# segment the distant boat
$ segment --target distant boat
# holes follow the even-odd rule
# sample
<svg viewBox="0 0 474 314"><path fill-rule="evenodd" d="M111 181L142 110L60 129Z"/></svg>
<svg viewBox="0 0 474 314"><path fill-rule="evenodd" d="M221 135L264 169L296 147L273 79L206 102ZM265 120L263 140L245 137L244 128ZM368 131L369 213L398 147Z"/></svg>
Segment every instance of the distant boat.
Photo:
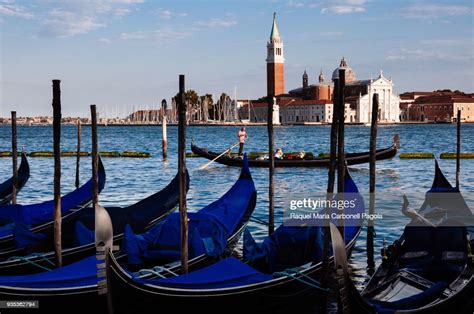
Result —
<svg viewBox="0 0 474 314"><path fill-rule="evenodd" d="M275 159L275 167L328 167L330 162L330 157L303 157L305 158L281 159ZM215 162L229 166L242 167L243 162L240 157L233 157L225 154L219 157L217 157L223 153L214 152L207 149L198 147L194 142L191 147L193 153L201 157L211 160L215 160ZM376 150L376 160L380 160L389 159L395 156L399 147L399 136L395 134L393 144L389 147L382 149ZM369 162L370 152L361 152L359 153L348 153L345 155L345 159L348 165L360 164ZM249 158L248 161L250 167L269 167L269 160L261 158Z"/></svg>

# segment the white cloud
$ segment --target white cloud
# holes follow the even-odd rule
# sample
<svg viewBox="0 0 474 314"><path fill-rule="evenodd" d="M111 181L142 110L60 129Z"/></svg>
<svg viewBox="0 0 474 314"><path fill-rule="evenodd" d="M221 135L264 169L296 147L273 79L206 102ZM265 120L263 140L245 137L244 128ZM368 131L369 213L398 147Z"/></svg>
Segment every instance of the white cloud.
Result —
<svg viewBox="0 0 474 314"><path fill-rule="evenodd" d="M325 37L339 37L343 36L343 33L338 31L329 31L325 32L320 32L319 35Z"/></svg>
<svg viewBox="0 0 474 314"><path fill-rule="evenodd" d="M204 27L208 27L212 28L219 27L225 28L234 26L238 23L237 22L234 18L231 17L227 19L215 18L210 18L209 20L205 21L201 21L197 22L197 25Z"/></svg>
<svg viewBox="0 0 474 314"><path fill-rule="evenodd" d="M191 35L193 31L189 30L176 30L168 27L164 27L159 29L151 31L143 31L127 32L121 33L120 38L123 40L153 40L157 42L171 42L183 39Z"/></svg>
<svg viewBox="0 0 474 314"><path fill-rule="evenodd" d="M0 4L0 16L19 17L19 18L30 19L34 18L34 14L30 12L27 8L21 5L15 4L15 1L2 1Z"/></svg>
<svg viewBox="0 0 474 314"><path fill-rule="evenodd" d="M81 15L74 12L57 9L55 9L50 12L50 16L42 21L42 24L47 28L43 30L43 34L48 35L53 35L59 37L69 37L81 34L84 34L102 27L106 27L106 24L101 22L97 21L97 17L92 15L90 16Z"/></svg>
<svg viewBox="0 0 474 314"><path fill-rule="evenodd" d="M414 5L407 7L402 10L402 16L406 18L421 19L430 19L437 18L441 16L453 16L472 15L474 9L473 7L458 5L445 5L428 4L424 5Z"/></svg>
<svg viewBox="0 0 474 314"><path fill-rule="evenodd" d="M98 41L102 43L109 44L113 42L109 39L107 38L100 38Z"/></svg>
<svg viewBox="0 0 474 314"><path fill-rule="evenodd" d="M98 0L48 1L44 0L40 5L34 1L27 1L17 2L13 0L0 0L0 17L7 16L19 18L32 19L39 24L38 31L40 35L46 36L69 37L88 33L108 25L112 21L123 17L130 14L137 9L137 5L144 2L144 0Z"/></svg>
<svg viewBox="0 0 474 314"><path fill-rule="evenodd" d="M321 13L326 14L344 14L357 13L361 13L366 11L366 5L368 2L368 0L324 0L326 1L321 1L310 3L308 6L311 8L320 8Z"/></svg>
<svg viewBox="0 0 474 314"><path fill-rule="evenodd" d="M304 7L305 5L305 3L300 1L291 0L288 2L288 6L298 8Z"/></svg>
<svg viewBox="0 0 474 314"><path fill-rule="evenodd" d="M129 14L132 12L130 9L126 8L117 8L114 13L116 17L119 17L120 18Z"/></svg>
<svg viewBox="0 0 474 314"><path fill-rule="evenodd" d="M171 19L177 16L178 17L184 17L188 15L187 13L183 12L174 12L167 9L163 9L159 8L157 12L158 16L162 19L167 20Z"/></svg>
<svg viewBox="0 0 474 314"><path fill-rule="evenodd" d="M391 61L409 60L424 61L431 61L435 60L440 61L470 61L474 60L474 56L460 52L461 53L445 53L435 49L411 49L403 48L396 52L390 52L385 58L386 60Z"/></svg>

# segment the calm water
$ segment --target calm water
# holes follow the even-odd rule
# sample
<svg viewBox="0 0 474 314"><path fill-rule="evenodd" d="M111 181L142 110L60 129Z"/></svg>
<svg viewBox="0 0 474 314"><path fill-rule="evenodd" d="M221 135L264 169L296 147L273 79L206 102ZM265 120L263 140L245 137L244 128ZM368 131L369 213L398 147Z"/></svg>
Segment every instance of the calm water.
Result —
<svg viewBox="0 0 474 314"><path fill-rule="evenodd" d="M127 205L139 200L163 188L175 175L177 168L177 127L168 127L168 149L169 159L165 164L161 157L161 127L109 127L99 127L99 146L102 151L119 151L130 150L150 152L154 157L148 159L118 158L103 158L108 180L100 198L102 205ZM399 213L402 193L410 194L412 207L421 204L423 193L432 185L434 160L401 160L397 157L377 163L377 190L380 195L400 196L397 202L381 199L377 200L377 206L389 212ZM455 151L455 125L416 125L380 126L378 132L378 148L390 146L394 133L401 134L401 152L433 152L437 157L442 152ZM201 158L188 158L187 163L191 178L191 186L188 196L188 206L190 210L197 210L221 196L237 179L240 169L214 164L204 171L195 170L207 161ZM283 199L293 192L304 193L320 193L326 190L327 170L314 168L276 169L276 220L281 223ZM316 153L329 151L329 126L294 126L275 128L275 145L286 151L297 151L302 149ZM53 158L30 158L31 178L18 196L18 203L26 204L52 199L53 183ZM200 146L208 147L216 151L222 151L236 142L237 127L188 127L187 132L187 148L193 137ZM52 128L47 126L18 126L18 146L28 151L53 150ZM375 253L378 262L383 238L389 243L398 238L407 219L400 217L385 225L376 226ZM346 128L346 152L368 151L370 128L362 126L351 126ZM255 216L267 220L268 169L255 169L251 170L259 193ZM353 255L352 261L360 288L367 279L365 245L366 233L364 228ZM464 160L462 164L461 188L468 200L469 205L473 208L472 196L474 191L474 160ZM246 151L263 151L267 145L266 127L247 127L249 137L246 147ZM65 157L62 161L62 192L66 193L74 189L75 158ZM368 192L368 163L351 167L352 177L362 192ZM62 151L75 151L77 129L73 126L62 126ZM474 125L462 125L462 151L474 151ZM0 151L10 150L10 126L0 126ZM455 160L440 160L440 164L449 180L454 183ZM11 175L11 158L0 158L0 182ZM81 181L86 181L91 175L91 158L82 158L81 163ZM82 149L90 151L90 127L83 127ZM265 236L266 227L252 222L250 227L253 234L258 237Z"/></svg>

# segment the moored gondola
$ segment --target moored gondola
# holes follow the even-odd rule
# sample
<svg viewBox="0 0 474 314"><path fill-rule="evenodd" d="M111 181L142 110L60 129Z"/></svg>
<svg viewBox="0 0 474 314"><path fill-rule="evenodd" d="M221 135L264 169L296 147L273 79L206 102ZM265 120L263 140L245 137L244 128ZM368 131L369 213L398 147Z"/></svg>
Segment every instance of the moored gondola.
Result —
<svg viewBox="0 0 474 314"><path fill-rule="evenodd" d="M41 234L53 232L54 201L52 200L36 204L26 205L6 205L0 207L0 218L8 221L8 223L0 227L0 251L8 251L17 248L25 247L29 245L33 245L44 237ZM80 214L82 209L86 207L92 200L92 178L85 184L71 192L61 197L61 208L63 222L76 219ZM105 187L106 174L101 160L99 166L98 178L99 182L99 192Z"/></svg>
<svg viewBox="0 0 474 314"><path fill-rule="evenodd" d="M474 257L471 249L474 243L468 235L470 230L461 222L472 223L472 215L458 189L452 187L446 179L436 163L435 177L432 188L426 194L425 201L419 213L407 210L408 202L404 203L404 210L413 218L405 228L402 236L394 244L383 250L384 259L363 291L359 293L345 270L344 280L347 300L352 313L474 313ZM344 268L345 261L337 261L336 266L340 269ZM437 211L443 211L444 215L440 220L439 215L432 215Z"/></svg>
<svg viewBox="0 0 474 314"><path fill-rule="evenodd" d="M39 313L50 313L62 308L72 308L76 311L83 312L106 313L106 300L104 295L98 295L97 278L97 261L95 256L91 256L77 262L58 269L30 275L14 276L0 276L0 299L29 300L39 300ZM189 215L191 227L194 218L199 218L197 214L201 213L202 217L212 218L208 221L217 224L212 226L227 229L222 231L229 234L226 244L221 255L226 254L236 242L243 231L255 207L256 199L256 191L248 167L244 167L239 178L229 191L217 200L202 209L194 215ZM189 263L190 267L205 263L220 256L209 256L204 254L190 258ZM168 230L180 228L172 214L156 225L168 225ZM211 232L209 225L204 229L199 226L193 230L203 235L207 232ZM219 244L219 239L199 237L208 244ZM127 253L123 254L119 253L117 259L122 263L127 263ZM174 245L175 239L171 239L170 248ZM197 233L190 233L191 240ZM137 313L133 309L130 313Z"/></svg>
<svg viewBox="0 0 474 314"><path fill-rule="evenodd" d="M105 207L112 221L114 236L114 240L117 244L123 238L125 226L128 224L133 231L138 233L146 231L169 215L175 208L179 200L179 187L178 174L174 179L163 189L132 205L125 207ZM74 220L69 220L63 223L62 260L64 265L70 264L92 255L95 253L94 236L94 212L90 206L82 210L81 214ZM54 252L28 254L25 248L17 248L4 252L0 252L0 261L5 256L10 257L0 262L0 275L23 275L41 272L51 267L55 257ZM189 176L188 174L187 189L189 189ZM48 240L52 243L51 235Z"/></svg>
<svg viewBox="0 0 474 314"><path fill-rule="evenodd" d="M330 162L330 157L305 157L303 158L281 159L275 159L275 167L328 167ZM215 162L229 166L242 167L242 158L229 156L230 155L210 151L207 149L198 147L195 143L192 143L191 149L194 154L211 160L215 160ZM376 150L376 160L380 161L381 160L389 159L395 156L399 147L399 136L395 134L393 144L389 147L382 149ZM349 166L350 165L365 163L369 162L369 152L363 152L359 153L347 153L345 156L345 160ZM268 159L258 158L249 158L248 162L250 167L268 167L269 163Z"/></svg>
<svg viewBox="0 0 474 314"><path fill-rule="evenodd" d="M114 311L118 313L143 312L157 304L165 308L172 308L176 311L196 311L210 313L221 313L224 308L231 308L233 313L248 311L259 313L284 313L314 305L316 296L327 292L317 281L321 276L323 271L321 259L322 247L322 228L317 226L312 227L290 226L282 225L261 244L253 243L252 239L244 239L244 259L240 260L234 257L225 258L209 266L197 269L187 274L182 275L163 269L142 277L140 272L132 273L125 269L115 257L110 255L110 283ZM348 173L345 180L345 191L357 196L356 206L352 210L353 215L364 212L363 200ZM346 248L350 253L360 232L360 221L345 226Z"/></svg>
<svg viewBox="0 0 474 314"><path fill-rule="evenodd" d="M21 156L21 163L18 169L17 193L22 189L28 180L30 175L30 170L28 161L26 157L26 153L23 152ZM7 204L12 200L13 178L11 178L0 184L0 205Z"/></svg>

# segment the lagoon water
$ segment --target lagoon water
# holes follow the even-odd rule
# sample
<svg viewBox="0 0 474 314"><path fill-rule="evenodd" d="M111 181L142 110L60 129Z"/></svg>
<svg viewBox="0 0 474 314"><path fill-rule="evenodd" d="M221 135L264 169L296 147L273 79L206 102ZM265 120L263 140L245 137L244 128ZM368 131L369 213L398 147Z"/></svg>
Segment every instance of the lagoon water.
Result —
<svg viewBox="0 0 474 314"><path fill-rule="evenodd" d="M102 205L129 205L166 186L177 171L177 126L168 126L168 161L163 163L161 155L161 126L103 126L98 129L100 151L146 151L152 154L152 158L103 158L107 176L106 186L99 198ZM380 250L384 238L388 244L399 237L408 220L399 214L402 202L401 195L408 194L412 208L420 206L425 192L431 187L434 171L434 160L402 160L397 156L390 160L377 162L377 212L383 212L386 218L376 222L375 254L377 266L380 260ZM378 130L377 148L391 146L393 134L400 133L401 143L400 152L431 152L438 156L443 152L455 152L456 125L444 124L406 125L380 126ZM187 166L190 171L190 188L187 201L189 210L197 210L218 198L229 189L238 177L240 168L232 168L214 163L205 170L196 170L208 161L201 158L187 158ZM327 168L277 168L275 172L276 192L276 221L281 224L283 207L293 195L323 195L326 189ZM275 144L284 151L329 152L329 126L285 126L275 128ZM31 173L30 180L17 197L20 204L27 204L52 199L53 183L53 158L29 158ZM192 137L200 146L221 152L235 143L238 127L203 127L193 126L187 128L187 145L189 152ZM52 126L18 126L18 147L29 151L53 151ZM251 168L258 192L257 205L254 216L263 220L267 219L268 197L268 169ZM354 250L351 262L359 288L363 287L368 277L366 270L367 261L365 248L366 232L364 228ZM346 152L368 151L370 127L349 125L346 129ZM474 160L461 160L461 187L470 207L474 209ZM249 138L245 147L245 151L264 151L267 146L267 131L265 126L252 126L247 128ZM74 190L75 158L63 157L62 162L62 194ZM352 176L362 193L367 193L369 180L368 164L350 166ZM67 125L62 127L62 139L61 146L63 151L74 151L76 144L76 127ZM474 151L474 124L462 125L462 152ZM11 150L9 126L0 126L0 151ZM455 172L455 160L440 160L440 165L449 180L454 184ZM11 158L0 158L0 182L11 176ZM81 182L85 182L91 175L91 158L81 158ZM251 221L249 225L251 231L257 238L265 235L268 227ZM83 126L82 149L91 152L90 137L90 127Z"/></svg>

